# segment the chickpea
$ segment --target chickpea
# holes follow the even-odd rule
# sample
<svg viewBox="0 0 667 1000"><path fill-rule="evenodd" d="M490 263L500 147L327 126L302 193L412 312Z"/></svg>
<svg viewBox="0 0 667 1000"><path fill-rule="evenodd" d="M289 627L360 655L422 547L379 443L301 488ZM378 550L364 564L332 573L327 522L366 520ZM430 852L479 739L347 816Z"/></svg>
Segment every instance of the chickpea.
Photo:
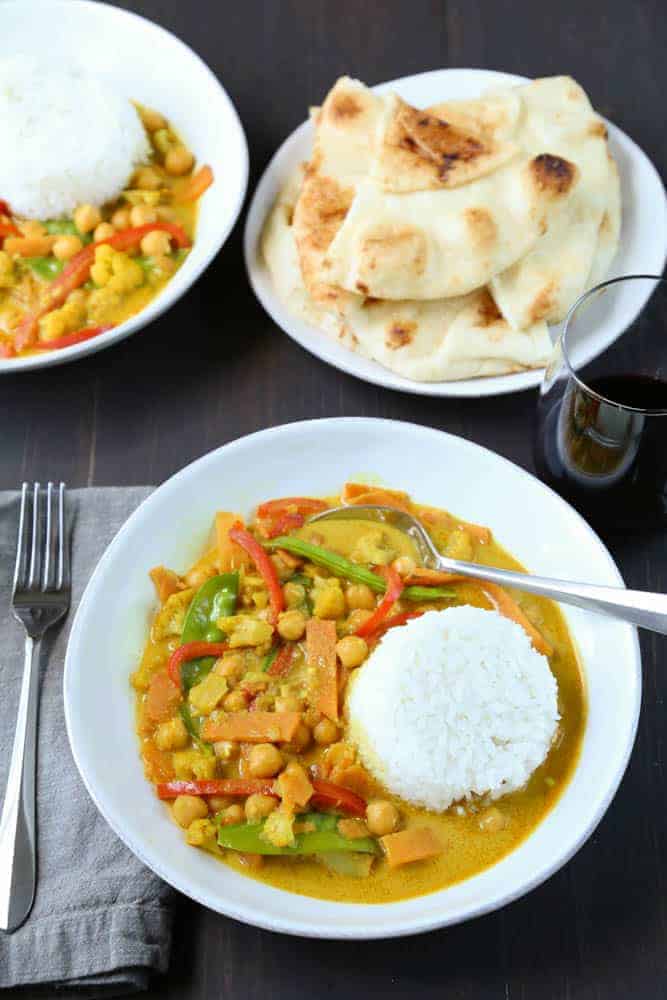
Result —
<svg viewBox="0 0 667 1000"><path fill-rule="evenodd" d="M365 609L355 609L348 615L346 626L348 631L351 633L355 632L360 626L368 621L373 612Z"/></svg>
<svg viewBox="0 0 667 1000"><path fill-rule="evenodd" d="M186 828L195 820L205 818L208 814L208 807L205 801L201 798L197 796L187 795L181 795L176 798L172 807L172 812L176 821L181 827Z"/></svg>
<svg viewBox="0 0 667 1000"><path fill-rule="evenodd" d="M248 822L258 822L273 812L277 805L276 799L272 796L257 794L252 794L246 799L245 806L245 815Z"/></svg>
<svg viewBox="0 0 667 1000"><path fill-rule="evenodd" d="M349 610L362 609L372 611L375 607L375 596L371 588L364 584L352 584L347 587L345 595L347 606Z"/></svg>
<svg viewBox="0 0 667 1000"><path fill-rule="evenodd" d="M130 222L131 226L136 227L156 222L157 216L155 209L153 207L143 204L131 206L130 215Z"/></svg>
<svg viewBox="0 0 667 1000"><path fill-rule="evenodd" d="M397 808L390 802L386 800L374 800L368 803L366 813L366 820L368 828L371 834L378 836L383 836L392 833L397 829L400 821L400 817Z"/></svg>
<svg viewBox="0 0 667 1000"><path fill-rule="evenodd" d="M300 584L288 582L283 585L283 593L286 604L288 608L292 608L297 607L303 603L305 599L305 588Z"/></svg>
<svg viewBox="0 0 667 1000"><path fill-rule="evenodd" d="M313 728L322 720L323 716L321 712L314 706L311 706L307 708L303 718L306 724L311 728Z"/></svg>
<svg viewBox="0 0 667 1000"><path fill-rule="evenodd" d="M66 261L70 259L82 249L82 242L77 236L71 235L62 235L53 243L52 251L57 260Z"/></svg>
<svg viewBox="0 0 667 1000"><path fill-rule="evenodd" d="M193 155L185 146L178 145L168 150L164 162L165 168L169 174L176 176L181 176L189 172L192 168L194 161Z"/></svg>
<svg viewBox="0 0 667 1000"><path fill-rule="evenodd" d="M189 744L189 735L181 718L177 717L161 724L157 727L155 734L155 743L160 750L170 751L183 749Z"/></svg>
<svg viewBox="0 0 667 1000"><path fill-rule="evenodd" d="M313 729L313 736L316 743L320 745L328 745L334 743L338 737L338 728L332 721L327 718L323 718Z"/></svg>
<svg viewBox="0 0 667 1000"><path fill-rule="evenodd" d="M166 127L167 122L163 115L152 109L142 107L139 109L139 115L144 126L148 132L153 132Z"/></svg>
<svg viewBox="0 0 667 1000"><path fill-rule="evenodd" d="M214 813L221 812L229 806L230 802L229 798L224 796L210 796L208 799L209 810Z"/></svg>
<svg viewBox="0 0 667 1000"><path fill-rule="evenodd" d="M344 667L349 668L354 668L360 666L368 654L368 646L365 640L358 636L350 635L340 639L336 645L336 652Z"/></svg>
<svg viewBox="0 0 667 1000"><path fill-rule="evenodd" d="M307 725L303 722L300 722L289 746L292 751L297 753L302 751L310 744L312 737L311 731Z"/></svg>
<svg viewBox="0 0 667 1000"><path fill-rule="evenodd" d="M98 208L90 204L82 204L75 210L73 218L76 227L80 232L85 234L92 231L99 225L102 220L101 214Z"/></svg>
<svg viewBox="0 0 667 1000"><path fill-rule="evenodd" d="M233 804L226 809L222 817L222 821L223 825L235 825L243 822L245 817L243 808L238 804Z"/></svg>
<svg viewBox="0 0 667 1000"><path fill-rule="evenodd" d="M261 778L273 777L282 769L284 762L282 755L278 749L271 742L254 746L250 752L248 758L248 772L252 777Z"/></svg>
<svg viewBox="0 0 667 1000"><path fill-rule="evenodd" d="M129 228L130 224L130 208L120 208L115 211L111 217L111 222L113 226L120 230L122 229Z"/></svg>
<svg viewBox="0 0 667 1000"><path fill-rule="evenodd" d="M167 255L170 251L170 241L167 233L160 231L153 231L144 236L141 242L141 252L147 256Z"/></svg>
<svg viewBox="0 0 667 1000"><path fill-rule="evenodd" d="M238 682L245 672L245 665L243 656L239 653L231 653L224 656L217 661L213 668L214 672L219 674L227 679L229 683L233 684Z"/></svg>
<svg viewBox="0 0 667 1000"><path fill-rule="evenodd" d="M248 693L240 689L236 689L225 696L223 703L224 709L229 712L239 711L244 709L247 707L248 699Z"/></svg>
<svg viewBox="0 0 667 1000"><path fill-rule="evenodd" d="M397 558L393 561L392 565L398 574L403 578L410 576L416 570L416 562L409 556L405 555Z"/></svg>
<svg viewBox="0 0 667 1000"><path fill-rule="evenodd" d="M158 190L162 185L162 181L160 175L151 167L140 167L135 173L133 183L136 187L142 190Z"/></svg>
<svg viewBox="0 0 667 1000"><path fill-rule="evenodd" d="M300 610L295 609L281 613L278 620L277 629L280 636L286 640L296 641L302 637L305 631L306 623L306 618Z"/></svg>
<svg viewBox="0 0 667 1000"><path fill-rule="evenodd" d="M110 223L106 222L102 222L95 228L93 236L96 242L109 239L116 231L114 226Z"/></svg>
<svg viewBox="0 0 667 1000"><path fill-rule="evenodd" d="M302 707L302 700L297 696L293 694L279 696L275 700L275 710L279 712L286 712L301 711Z"/></svg>

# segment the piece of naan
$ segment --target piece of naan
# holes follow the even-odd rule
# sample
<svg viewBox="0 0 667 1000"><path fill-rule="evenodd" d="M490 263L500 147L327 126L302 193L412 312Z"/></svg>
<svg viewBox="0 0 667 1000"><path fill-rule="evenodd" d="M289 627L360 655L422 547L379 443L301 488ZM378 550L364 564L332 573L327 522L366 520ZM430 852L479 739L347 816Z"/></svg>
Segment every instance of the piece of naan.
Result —
<svg viewBox="0 0 667 1000"><path fill-rule="evenodd" d="M261 251L278 295L291 312L317 327L346 347L378 362L401 376L421 381L451 380L508 373L542 366L550 354L551 344L546 325L541 323L526 331L513 331L500 315L488 291L484 288L466 296L432 301L378 301L349 293L343 303L314 303L305 287L296 247L293 218L301 177L297 176L287 186L277 200L264 228Z"/></svg>
<svg viewBox="0 0 667 1000"><path fill-rule="evenodd" d="M524 329L540 319L552 323L561 321L577 298L607 270L617 244L620 206L615 165L608 152L606 128L591 106L584 90L569 77L557 77L534 81L515 90L522 103L522 110L513 139L530 155L545 149L576 164L579 178L571 196L552 217L548 228L530 251L508 269L492 278L490 284L493 295L504 316L515 329Z"/></svg>
<svg viewBox="0 0 667 1000"><path fill-rule="evenodd" d="M387 193L369 179L359 184L351 205L322 262L320 273L324 281L350 291L384 299L434 299L466 294L487 284L493 277L526 255L549 226L551 216L571 197L579 179L576 167L564 158L543 154L528 158L517 158L468 184L449 189L414 191L408 194Z"/></svg>

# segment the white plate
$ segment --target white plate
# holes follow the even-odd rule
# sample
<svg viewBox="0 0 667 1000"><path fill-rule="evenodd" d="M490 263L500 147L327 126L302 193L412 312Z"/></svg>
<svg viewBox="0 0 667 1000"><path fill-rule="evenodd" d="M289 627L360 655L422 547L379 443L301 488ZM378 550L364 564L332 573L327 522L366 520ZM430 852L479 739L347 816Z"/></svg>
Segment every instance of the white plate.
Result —
<svg viewBox="0 0 667 1000"><path fill-rule="evenodd" d="M57 351L9 360L0 359L0 374L59 365L106 348L145 327L173 305L186 292L207 267L226 240L240 212L246 192L248 173L248 150L243 128L229 96L211 71L194 51L167 31L140 16L101 3L78 0L6 0L2 4L2 54L30 53L48 65L57 51L59 63L84 70L110 83L119 93L162 112L171 121L200 162L212 165L216 181L203 197L193 250L174 277L151 303L136 316L92 340Z"/></svg>
<svg viewBox="0 0 667 1000"><path fill-rule="evenodd" d="M564 501L529 474L500 457L465 440L441 432L399 422L354 418L304 422L266 430L233 442L200 459L163 484L128 520L101 560L87 588L73 624L65 665L64 692L66 721L73 754L88 791L114 831L143 862L180 891L216 911L260 927L305 936L360 939L407 934L452 924L494 909L527 892L559 868L584 842L602 817L622 777L634 740L640 702L641 676L637 634L630 626L570 609L566 614L584 663L590 706L580 763L561 799L533 834L502 862L465 882L420 898L384 905L341 904L294 895L244 877L208 855L190 848L143 776L134 729L133 699L128 678L138 662L156 604L147 570L160 562L183 572L205 546L216 508L249 512L259 501L276 495L333 494L349 476L374 475L393 486L409 490L417 500L446 507L468 519L492 526L498 540L535 572L611 585L623 584L617 569L598 537Z"/></svg>
<svg viewBox="0 0 667 1000"><path fill-rule="evenodd" d="M313 134L312 124L306 121L290 135L271 160L256 189L247 218L244 239L246 265L251 284L262 305L276 323L305 349L337 368L371 383L416 394L443 397L500 395L540 385L542 370L454 382L416 382L397 375L377 363L348 350L314 327L292 315L275 294L268 272L259 252L259 242L264 222L278 193L299 165L310 157ZM623 206L623 221L619 251L612 264L608 277L635 273L662 274L667 252L667 205L663 185L654 167L639 147L616 126L608 122L610 149L618 164L621 179ZM528 82L526 78L488 70L447 68L387 82L372 89L380 93L392 90L419 108L447 99L476 97L486 89ZM583 360L591 360L617 338L627 326L625 318L613 316L605 324L591 333ZM639 312L645 300L638 287L634 292L632 319Z"/></svg>

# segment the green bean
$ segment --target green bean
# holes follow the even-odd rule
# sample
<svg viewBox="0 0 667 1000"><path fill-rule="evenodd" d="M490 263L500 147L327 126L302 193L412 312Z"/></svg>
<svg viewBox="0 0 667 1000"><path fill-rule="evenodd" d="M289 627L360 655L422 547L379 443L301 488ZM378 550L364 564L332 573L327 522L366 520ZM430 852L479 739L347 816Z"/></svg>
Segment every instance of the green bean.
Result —
<svg viewBox="0 0 667 1000"><path fill-rule="evenodd" d="M342 556L297 537L281 536L263 544L268 548L280 548L309 560L315 564L327 569L337 576L344 577L355 582L365 584L378 593L384 593L387 585L382 578L367 568L354 563ZM410 601L424 602L457 596L454 591L445 587L431 587L409 586L402 592L402 597Z"/></svg>

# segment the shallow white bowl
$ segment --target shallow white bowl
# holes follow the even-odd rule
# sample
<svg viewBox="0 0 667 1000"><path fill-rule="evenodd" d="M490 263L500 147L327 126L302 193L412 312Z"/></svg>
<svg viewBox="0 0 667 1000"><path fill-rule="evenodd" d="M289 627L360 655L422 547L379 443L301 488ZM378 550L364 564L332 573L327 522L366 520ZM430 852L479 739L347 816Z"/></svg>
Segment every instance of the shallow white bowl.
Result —
<svg viewBox="0 0 667 1000"><path fill-rule="evenodd" d="M273 157L256 188L247 217L244 239L246 267L255 294L276 324L305 349L337 368L368 382L416 394L441 397L477 397L510 393L539 385L543 371L536 370L506 375L446 382L417 382L398 375L377 363L347 349L315 327L292 315L276 295L267 269L259 251L260 238L264 223L278 193L300 164L311 157L313 126L308 120L297 128L284 142ZM667 252L667 203L662 182L655 168L638 146L616 126L608 122L610 149L618 164L622 187L623 217L619 251L612 263L608 277L630 274L662 274ZM417 107L425 107L443 100L476 97L491 87L512 86L527 82L527 78L489 70L473 69L447 69L428 72L387 82L372 88L379 93L394 91ZM637 287L626 297L627 308L604 315L602 323L590 331L577 362L582 364L598 355L621 334L634 319L646 301L645 291Z"/></svg>
<svg viewBox="0 0 667 1000"><path fill-rule="evenodd" d="M203 197L193 250L174 277L151 303L137 315L100 336L65 349L9 360L0 359L0 374L62 364L106 348L147 326L175 303L186 292L207 267L226 240L240 212L246 192L248 173L248 150L243 128L229 96L209 68L188 46L166 30L139 16L105 4L84 0L6 0L2 4L2 54L29 53L48 64L56 51L60 62L70 67L77 67L110 83L116 91L164 113L194 153L198 163L212 165L216 181Z"/></svg>
<svg viewBox="0 0 667 1000"><path fill-rule="evenodd" d="M455 923L496 908L529 891L561 866L591 834L610 802L623 775L634 740L640 702L641 674L636 632L629 626L570 609L565 612L585 666L590 706L581 759L572 780L557 805L527 841L494 867L454 887L415 899L387 905L340 904L290 894L242 876L210 856L190 848L143 776L134 729L133 696L127 679L141 653L156 601L147 571L159 562L183 571L204 547L216 508L249 512L255 503L274 495L333 494L349 476L375 476L390 485L410 491L417 500L447 508L467 519L490 525L498 540L535 572L612 585L623 584L612 559L594 532L564 501L529 474L489 451L452 435L400 422L353 418L298 423L259 432L227 445L193 463L156 490L126 523L103 557L86 590L73 625L65 666L64 693L67 726L74 757L90 794L113 829L145 864L182 892L214 910L260 927L307 936L360 939L408 934Z"/></svg>

